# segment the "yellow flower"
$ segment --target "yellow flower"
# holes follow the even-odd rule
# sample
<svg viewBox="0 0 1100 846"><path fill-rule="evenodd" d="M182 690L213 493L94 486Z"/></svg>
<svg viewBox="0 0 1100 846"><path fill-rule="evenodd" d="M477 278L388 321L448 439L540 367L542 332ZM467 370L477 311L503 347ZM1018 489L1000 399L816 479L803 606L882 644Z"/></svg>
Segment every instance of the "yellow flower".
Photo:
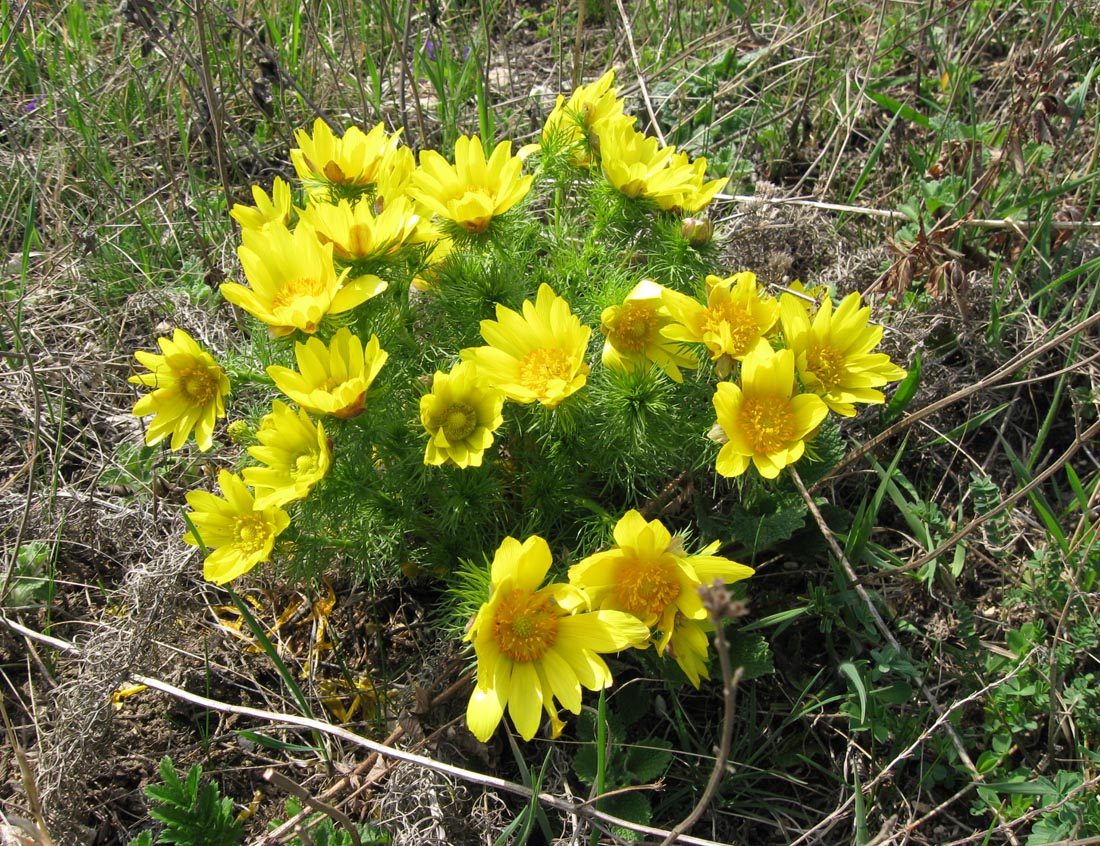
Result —
<svg viewBox="0 0 1100 846"><path fill-rule="evenodd" d="M494 217L502 214L511 208L527 194L533 181L533 176L521 176L522 160L511 155L511 142L506 140L497 145L487 161L480 137L458 137L455 148L455 164L451 165L437 151L425 150L420 153L420 168L412 175L408 191L410 195L442 218L453 221L471 234L486 230Z"/></svg>
<svg viewBox="0 0 1100 846"><path fill-rule="evenodd" d="M292 208L291 190L289 184L279 177L275 177L271 197L259 186L253 185L251 190L256 206L247 206L235 203L229 215L245 229L263 230L272 224L289 225Z"/></svg>
<svg viewBox="0 0 1100 846"><path fill-rule="evenodd" d="M295 138L299 146L289 151L298 176L313 196L330 196L332 187L360 192L369 191L392 167L393 157L400 144L400 133L388 134L381 122L367 133L353 125L340 137L336 137L324 121L319 118L314 122L312 137L305 129L296 130Z"/></svg>
<svg viewBox="0 0 1100 846"><path fill-rule="evenodd" d="M224 283L219 287L223 297L269 325L274 336L283 338L298 329L309 334L316 332L325 317L352 309L384 290L388 284L374 275L363 276L344 284L348 271L337 277L332 260L332 246L321 244L312 228L301 224L292 233L285 226L273 224L263 231L245 229L238 254L250 287L235 283Z"/></svg>
<svg viewBox="0 0 1100 846"><path fill-rule="evenodd" d="M198 447L204 451L211 448L215 420L225 416L224 398L230 390L230 383L224 371L210 354L181 329L176 328L171 339L158 338L162 355L137 350L134 357L151 372L128 377L129 382L154 389L138 400L133 409L134 416L155 415L146 432L146 443L151 447L171 434L170 449L179 450L193 429Z"/></svg>
<svg viewBox="0 0 1100 846"><path fill-rule="evenodd" d="M698 688L702 679L709 679L708 660L708 633L713 632L714 628L710 621L687 620L679 620L673 631L666 652L674 658L694 687Z"/></svg>
<svg viewBox="0 0 1100 846"><path fill-rule="evenodd" d="M615 548L591 555L569 569L569 582L588 594L595 608L628 612L658 631L653 640L659 652L664 652L672 640L691 641L692 635L677 637L677 631L709 617L696 588L722 578L727 584L750 577L754 569L712 553L720 546L716 541L696 555L687 555L679 538L673 537L659 520L646 521L638 511L630 510L622 517L614 529ZM702 664L705 673L706 642L704 637L701 661L686 651L674 651L676 659L698 687L698 664Z"/></svg>
<svg viewBox="0 0 1100 846"><path fill-rule="evenodd" d="M541 137L542 143L572 149L572 162L577 165L591 165L600 149L599 134L609 121L621 122L631 127L636 118L623 115L623 104L612 87L614 80L614 70L609 70L598 80L588 85L579 86L566 101L563 95L558 96L555 107L545 122ZM521 150L521 156L534 151L540 145L532 145Z"/></svg>
<svg viewBox="0 0 1100 846"><path fill-rule="evenodd" d="M420 419L430 436L424 459L426 465L440 465L451 462L460 468L481 466L484 452L493 442L493 433L502 423L503 393L485 384L472 362L461 362L448 374L437 371L434 376L432 392L422 397L420 403Z"/></svg>
<svg viewBox="0 0 1100 846"><path fill-rule="evenodd" d="M301 219L313 228L322 244L333 243L333 257L340 262L356 262L392 256L408 244L417 243L423 240L419 216L415 213L411 201L404 196L387 203L379 214L375 214L373 203L361 202L354 204L344 198L334 205L329 203L311 203L302 212Z"/></svg>
<svg viewBox="0 0 1100 846"><path fill-rule="evenodd" d="M589 368L584 359L591 332L571 311L567 302L546 285L541 284L535 302L524 301L522 315L502 305L496 305L497 320L481 320L481 334L489 346L465 349L461 353L462 359L476 362L480 372L489 384L505 393L508 398L520 403L538 401L551 409L585 385Z"/></svg>
<svg viewBox="0 0 1100 846"><path fill-rule="evenodd" d="M243 480L256 491L255 508L260 509L282 505L305 498L316 483L325 476L331 465L332 455L330 443L321 424L314 425L304 410L294 411L281 401L275 400L271 412L263 420L255 436L259 444L248 448L248 454L266 466L245 468L242 472Z"/></svg>
<svg viewBox="0 0 1100 846"><path fill-rule="evenodd" d="M378 338L373 335L364 349L363 342L346 327L341 327L327 346L318 338L309 338L306 343L296 343L295 349L298 371L275 365L267 367L267 373L284 394L303 408L316 414L348 418L358 415L363 409L367 390L388 358L388 353L380 349Z"/></svg>
<svg viewBox="0 0 1100 846"><path fill-rule="evenodd" d="M686 153L677 152L670 162L670 169L681 172L687 171L691 172L690 188L675 200L669 200L667 205L658 198L658 202L662 208L680 213L694 214L705 208L728 182L729 178L725 177L709 181L704 180L707 162L703 156L690 161Z"/></svg>
<svg viewBox="0 0 1100 846"><path fill-rule="evenodd" d="M412 151L406 146L401 145L395 148L388 154L377 175L374 191L375 208L376 212L400 198L406 196L406 190L416 166L416 160ZM427 224L430 214L425 214L417 209L422 219L422 223Z"/></svg>
<svg viewBox="0 0 1100 846"><path fill-rule="evenodd" d="M663 330L666 337L675 341L701 343L707 347L720 377L728 376L734 360L742 360L776 325L779 313L779 303L771 296L762 296L753 273L743 272L724 279L711 275L706 280L708 298L705 306L694 299L678 292L666 289L662 298L675 322Z"/></svg>
<svg viewBox="0 0 1100 846"><path fill-rule="evenodd" d="M795 394L794 353L788 349L774 351L767 343L761 343L744 358L741 373L742 386L727 382L719 382L713 401L718 421L711 437L726 440L717 457L717 471L724 476L738 476L754 464L762 477L772 479L786 466L795 462L803 455L806 439L821 424L828 412L828 406L816 394Z"/></svg>
<svg viewBox="0 0 1100 846"><path fill-rule="evenodd" d="M674 147L661 147L657 139L638 131L629 122L612 122L600 136L600 153L602 170L609 183L628 197L653 199L675 197L690 189L691 173L670 170L668 166L675 152Z"/></svg>
<svg viewBox="0 0 1100 846"><path fill-rule="evenodd" d="M212 551L204 561L204 578L219 585L233 580L269 558L276 538L291 523L288 514L279 507L256 509L253 497L239 477L222 469L219 473L219 483L224 499L205 491L190 491L186 497L189 506L194 510L188 516L195 530L185 534L183 540L192 545L201 545Z"/></svg>
<svg viewBox="0 0 1100 846"><path fill-rule="evenodd" d="M545 540L534 535L523 543L509 536L502 542L491 565L489 599L478 611L465 638L473 643L477 659L477 682L467 707L467 723L472 733L483 742L491 737L507 708L514 725L524 739L529 741L537 732L544 709L555 726L560 726L554 700L576 715L581 710L581 689L598 690L610 686L613 677L599 653L615 652L646 641L649 631L634 615L608 610L568 612L585 605L583 594L566 584L541 585L551 565L551 553Z"/></svg>
<svg viewBox="0 0 1100 846"><path fill-rule="evenodd" d="M883 326L869 326L870 307L861 307L861 297L857 292L845 297L834 311L831 298L826 297L814 316L812 322L802 302L791 294L781 297L781 324L788 348L794 352L797 370L807 390L820 396L832 411L843 416L855 416L855 403L885 403L884 394L875 388L905 377L907 371L893 363L886 354L870 352L881 342L884 333Z"/></svg>
<svg viewBox="0 0 1100 846"><path fill-rule="evenodd" d="M651 200L665 211L695 213L704 208L727 182L728 178L705 181L706 159L699 158L692 162L686 153L676 151L675 147L661 147L656 139L634 129L631 123L620 120L606 120L599 130L599 145L602 170L609 183L626 196Z"/></svg>
<svg viewBox="0 0 1100 846"><path fill-rule="evenodd" d="M623 305L606 307L601 316L601 329L606 338L602 356L603 365L620 370L632 370L639 366L647 367L652 363L659 367L675 382L682 383L683 379L679 367L694 368L699 365L696 356L685 349L682 342L671 340L662 334L662 329L672 323L671 315L661 299L665 288L651 280L643 278L627 296Z"/></svg>

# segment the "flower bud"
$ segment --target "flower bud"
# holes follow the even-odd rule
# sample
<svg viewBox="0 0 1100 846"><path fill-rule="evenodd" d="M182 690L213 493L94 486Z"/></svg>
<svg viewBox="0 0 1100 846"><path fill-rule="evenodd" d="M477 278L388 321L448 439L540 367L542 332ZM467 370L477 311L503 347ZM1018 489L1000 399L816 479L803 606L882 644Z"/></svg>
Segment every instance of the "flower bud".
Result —
<svg viewBox="0 0 1100 846"><path fill-rule="evenodd" d="M253 445L257 443L254 430L248 422L238 419L229 423L227 427L227 433L232 443L239 445Z"/></svg>
<svg viewBox="0 0 1100 846"><path fill-rule="evenodd" d="M701 247L709 243L713 235L713 225L709 219L698 217L690 217L684 219L682 223L682 235L692 247Z"/></svg>

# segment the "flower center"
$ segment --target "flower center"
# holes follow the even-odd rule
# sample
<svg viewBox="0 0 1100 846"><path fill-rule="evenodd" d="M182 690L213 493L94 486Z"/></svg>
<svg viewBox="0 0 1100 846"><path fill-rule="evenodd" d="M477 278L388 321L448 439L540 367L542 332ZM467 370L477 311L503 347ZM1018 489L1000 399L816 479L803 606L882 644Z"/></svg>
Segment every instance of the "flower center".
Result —
<svg viewBox="0 0 1100 846"><path fill-rule="evenodd" d="M442 416L442 423L440 427L444 433L448 441L453 444L465 439L475 430L478 423L476 409L465 403L458 402L451 405L447 408Z"/></svg>
<svg viewBox="0 0 1100 846"><path fill-rule="evenodd" d="M618 565L613 593L623 609L643 619L651 615L660 616L670 603L678 597L681 591L681 586L677 576L675 564L667 560L667 556L654 560L645 560L633 556Z"/></svg>
<svg viewBox="0 0 1100 846"><path fill-rule="evenodd" d="M636 354L642 352L651 342L659 323L659 318L651 305L638 302L627 302L622 308L609 335L612 345L618 350Z"/></svg>
<svg viewBox="0 0 1100 846"><path fill-rule="evenodd" d="M719 340L722 346L722 352L734 356L740 356L747 353L761 336L760 331L748 306L734 301L721 301L708 307L703 314L702 327L704 338L711 336Z"/></svg>
<svg viewBox="0 0 1100 846"><path fill-rule="evenodd" d="M465 230L471 234L477 234L486 230L492 219L490 216L480 216L476 218L462 220L458 222Z"/></svg>
<svg viewBox="0 0 1100 846"><path fill-rule="evenodd" d="M193 366L182 369L177 378L180 391L188 402L194 406L202 406L213 400L217 393L218 381L216 376L201 366Z"/></svg>
<svg viewBox="0 0 1100 846"><path fill-rule="evenodd" d="M501 652L514 661L529 662L539 659L555 642L558 630L558 615L551 597L529 592L516 588L503 597L497 607L492 624L494 638Z"/></svg>
<svg viewBox="0 0 1100 846"><path fill-rule="evenodd" d="M571 378L572 372L569 357L563 350L556 348L537 348L526 354L520 362L518 370L518 380L520 385L538 395L545 394L549 381L556 380L566 382Z"/></svg>
<svg viewBox="0 0 1100 846"><path fill-rule="evenodd" d="M456 218L456 222L464 228L469 234L477 234L486 230L493 219L493 211L496 201L495 195L489 187L482 185L467 185L464 192L459 195L458 208L463 209ZM475 208L487 213L475 213Z"/></svg>
<svg viewBox="0 0 1100 846"><path fill-rule="evenodd" d="M827 392L838 386L846 371L845 358L842 352L829 345L820 345L814 344L807 351L807 370L817 377Z"/></svg>
<svg viewBox="0 0 1100 846"><path fill-rule="evenodd" d="M353 398L338 409L332 411L333 416L342 419L350 419L358 416L364 409L366 391L362 391L354 396Z"/></svg>
<svg viewBox="0 0 1100 846"><path fill-rule="evenodd" d="M773 454L784 448L794 439L795 429L794 417L789 400L781 397L764 396L745 398L737 421L757 454Z"/></svg>
<svg viewBox="0 0 1100 846"><path fill-rule="evenodd" d="M308 297L321 298L328 292L328 287L323 280L315 277L299 277L285 281L270 303L272 311L276 313L280 310L294 305L298 300Z"/></svg>
<svg viewBox="0 0 1100 846"><path fill-rule="evenodd" d="M234 544L242 554L249 555L262 551L271 534L262 513L240 514L236 519L234 528L235 532L235 540Z"/></svg>
<svg viewBox="0 0 1100 846"><path fill-rule="evenodd" d="M317 474L318 466L318 455L311 452L299 456L295 459L293 475L295 479L309 479Z"/></svg>
<svg viewBox="0 0 1100 846"><path fill-rule="evenodd" d="M356 387L362 384L362 379L357 376L351 376L345 379L330 375L327 379L315 386L311 391L329 394L335 400L345 399L344 405L334 410L330 408L327 412L340 419L348 419L359 415L364 409L366 389L352 395L345 391L338 397L337 392L345 386Z"/></svg>

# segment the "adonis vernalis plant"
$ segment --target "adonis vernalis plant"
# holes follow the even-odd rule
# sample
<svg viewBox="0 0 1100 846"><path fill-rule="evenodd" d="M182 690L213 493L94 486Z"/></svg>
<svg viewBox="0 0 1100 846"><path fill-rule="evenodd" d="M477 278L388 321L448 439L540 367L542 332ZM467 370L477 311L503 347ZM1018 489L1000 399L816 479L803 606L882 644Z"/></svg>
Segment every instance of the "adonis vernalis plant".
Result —
<svg viewBox="0 0 1100 846"><path fill-rule="evenodd" d="M252 186L255 207L236 205L243 281L223 284L222 295L257 320L242 317L244 330L269 336L235 357L234 384L248 384L251 407L235 408L223 460L241 471L219 473L221 494L191 491L188 542L206 549L205 578L223 585L266 561L299 578L339 569L379 587L415 571L440 580L441 621L463 608L478 670L466 720L477 738L487 741L507 713L523 739L534 737L545 715L554 734L563 729L557 706L578 714L584 693L613 683L604 654L634 649L672 660L693 686L709 677L708 635L714 628L697 591L719 580L742 590L753 569L721 554L724 548L755 554L753 537L739 537L715 501L787 484L783 469L798 462L803 478L822 474L841 457L836 427L862 403L884 403L883 388L906 373L876 349L884 334L856 293L835 304L828 293L763 286L750 268L720 267L706 210L726 180L706 178L707 163L638 131L608 74L558 101L537 142L513 154L512 141L460 136L453 150L413 153L384 125L338 133L322 120L295 135L296 185ZM212 449L230 383L220 365L180 328L158 356L137 353L148 372L131 380L152 390L135 404L135 415L153 414L148 443L171 436L171 449L181 449L192 430L201 449ZM688 553L684 537L699 538L700 552Z"/></svg>

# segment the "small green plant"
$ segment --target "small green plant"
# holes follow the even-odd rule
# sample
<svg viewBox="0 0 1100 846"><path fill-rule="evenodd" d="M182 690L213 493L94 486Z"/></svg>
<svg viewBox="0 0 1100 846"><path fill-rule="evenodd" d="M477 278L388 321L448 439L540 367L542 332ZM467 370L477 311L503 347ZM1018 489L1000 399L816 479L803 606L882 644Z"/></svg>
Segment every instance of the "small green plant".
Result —
<svg viewBox="0 0 1100 846"><path fill-rule="evenodd" d="M14 565L2 601L3 606L13 608L35 604L47 600L53 591L53 584L49 574L53 552L52 545L40 541L31 541L21 545L16 553Z"/></svg>
<svg viewBox="0 0 1100 846"><path fill-rule="evenodd" d="M1100 797L1095 790L1086 789L1083 774L1063 769L1054 775L1053 780L1041 776L1035 783L1036 793L1050 810L1043 813L1033 826L1026 842L1026 846L1041 846L1096 836L1100 829ZM1094 764L1096 756L1092 756Z"/></svg>
<svg viewBox="0 0 1100 846"><path fill-rule="evenodd" d="M219 786L215 782L202 780L203 768L198 764L192 765L183 781L177 774L171 756L165 756L158 765L162 785L150 785L145 788L145 795L154 803L149 810L149 816L165 827L156 835L146 830L130 841L129 846L152 846L156 844L177 844L181 846L235 846L242 841L243 833L234 813L232 798L222 796Z"/></svg>
<svg viewBox="0 0 1100 846"><path fill-rule="evenodd" d="M597 801L597 808L620 818L644 824L650 821L653 811L652 805L644 790L629 790L623 789L650 783L661 777L673 761L672 744L666 740L649 736L637 743L627 743L627 734L632 729L639 729L643 717L652 713L649 696L633 694L619 699L623 704L614 711L609 711L602 696L598 711L586 710L578 722L578 736L583 744L575 755L572 764L575 774L598 795L613 794ZM623 838L636 839L637 833L621 829L615 829Z"/></svg>

